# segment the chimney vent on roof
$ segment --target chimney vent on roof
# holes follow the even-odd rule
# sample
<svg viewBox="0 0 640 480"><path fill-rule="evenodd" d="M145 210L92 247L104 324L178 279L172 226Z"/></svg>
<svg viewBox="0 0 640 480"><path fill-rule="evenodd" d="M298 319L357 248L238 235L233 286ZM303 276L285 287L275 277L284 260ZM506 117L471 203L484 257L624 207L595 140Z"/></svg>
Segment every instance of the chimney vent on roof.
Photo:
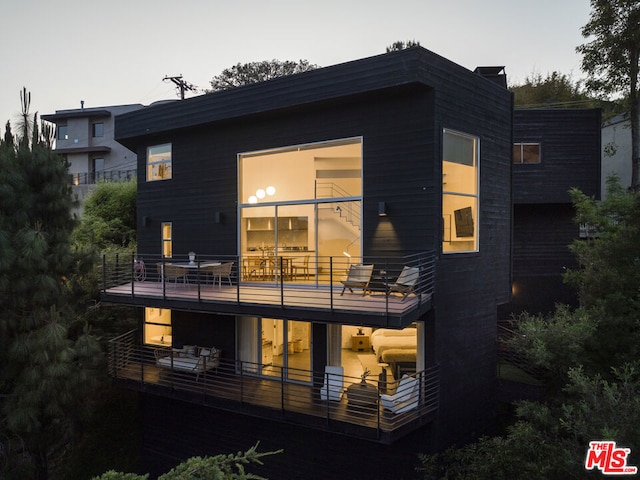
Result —
<svg viewBox="0 0 640 480"><path fill-rule="evenodd" d="M505 66L483 66L475 68L474 73L478 74L507 89L507 79L505 70Z"/></svg>

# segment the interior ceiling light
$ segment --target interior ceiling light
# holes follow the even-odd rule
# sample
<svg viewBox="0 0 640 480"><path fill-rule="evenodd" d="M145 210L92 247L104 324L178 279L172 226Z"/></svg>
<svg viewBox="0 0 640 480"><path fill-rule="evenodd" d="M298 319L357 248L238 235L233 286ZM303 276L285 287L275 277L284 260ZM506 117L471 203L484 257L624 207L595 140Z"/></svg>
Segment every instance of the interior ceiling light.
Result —
<svg viewBox="0 0 640 480"><path fill-rule="evenodd" d="M265 198L266 194L265 190L263 189L258 189L255 196L259 199L261 199Z"/></svg>
<svg viewBox="0 0 640 480"><path fill-rule="evenodd" d="M258 202L258 198L255 196L253 195L249 197L248 202L251 204L256 204Z"/></svg>
<svg viewBox="0 0 640 480"><path fill-rule="evenodd" d="M275 187L271 186L268 186L266 189L266 191L267 195L272 196L274 195L276 191Z"/></svg>

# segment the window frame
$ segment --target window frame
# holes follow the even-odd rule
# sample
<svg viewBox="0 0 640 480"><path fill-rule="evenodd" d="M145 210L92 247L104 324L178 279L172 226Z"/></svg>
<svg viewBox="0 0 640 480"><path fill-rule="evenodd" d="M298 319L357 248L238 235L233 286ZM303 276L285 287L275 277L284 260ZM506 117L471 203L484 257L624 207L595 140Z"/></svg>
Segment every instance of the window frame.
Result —
<svg viewBox="0 0 640 480"><path fill-rule="evenodd" d="M153 145L147 147L146 156L146 181L149 182L167 180L172 179L172 143L170 142L161 144ZM152 160L152 156L158 156L159 160ZM153 173L156 166L158 171L159 172ZM168 153L168 157L164 156Z"/></svg>
<svg viewBox="0 0 640 480"><path fill-rule="evenodd" d="M60 124L58 125L57 126L57 132L56 139L59 140L68 140L69 138L68 128L68 124Z"/></svg>
<svg viewBox="0 0 640 480"><path fill-rule="evenodd" d="M99 138L104 137L104 123L102 122L96 122L92 123L92 137L95 138Z"/></svg>
<svg viewBox="0 0 640 480"><path fill-rule="evenodd" d="M162 258L172 258L173 248L173 240L172 242L173 235L173 231L172 222L161 222L160 226L161 230L161 254ZM165 236L165 228L168 227L169 236ZM168 245L168 251L167 247Z"/></svg>
<svg viewBox="0 0 640 480"><path fill-rule="evenodd" d="M536 165L542 163L542 142L513 142L513 154L512 163L516 165ZM526 146L537 146L537 161L529 162L524 161L525 156L524 154L524 150ZM515 149L519 146L519 155L520 161L516 161Z"/></svg>
<svg viewBox="0 0 640 480"><path fill-rule="evenodd" d="M441 134L442 148L441 162L443 175L442 184L442 229L441 248L443 254L459 254L478 253L480 249L480 184L481 136L448 128L442 128ZM473 189L466 191L455 189L447 190L447 181L445 169L445 136L450 135L473 141L473 158L471 164L451 161L446 163L465 165L474 168L475 180L471 183ZM455 236L457 240L453 240L454 214L465 213L460 211L469 209L465 201L465 208L455 208L445 211L445 197L465 198L472 199L470 223L473 230L472 235ZM472 248L456 250L452 248L455 241L461 246L463 242L473 242ZM444 249L447 243L451 249ZM465 238L472 238L466 241ZM465 228L470 226L466 224Z"/></svg>

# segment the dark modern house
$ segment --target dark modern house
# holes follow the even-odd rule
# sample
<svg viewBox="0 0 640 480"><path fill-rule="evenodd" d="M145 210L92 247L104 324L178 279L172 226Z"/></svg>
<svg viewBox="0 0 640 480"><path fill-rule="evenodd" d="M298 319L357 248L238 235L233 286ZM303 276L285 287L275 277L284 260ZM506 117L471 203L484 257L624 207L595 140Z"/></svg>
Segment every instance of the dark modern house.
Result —
<svg viewBox="0 0 640 480"><path fill-rule="evenodd" d="M505 317L525 311L532 313L545 313L553 310L555 303L576 304L577 299L573 290L563 283L562 276L566 269L576 267L575 259L568 246L581 236L580 228L574 221L575 213L569 193L572 188L577 188L587 195L599 200L600 196L601 174L601 113L599 109L517 109L514 113L513 131L514 139L512 194L513 198L513 276L512 301L506 306Z"/></svg>
<svg viewBox="0 0 640 480"><path fill-rule="evenodd" d="M511 246L512 98L500 69L486 68L472 72L422 48L417 47L119 115L116 119L115 139L138 155L138 254L133 258L104 256L102 301L140 308L140 328L111 341L110 373L122 386L139 390L143 418L145 471L158 474L190 456L244 451L259 441L261 450L285 449L283 453L269 458L258 472L270 478L414 478L418 453L431 452L483 433L494 417L497 309L511 300Z"/></svg>

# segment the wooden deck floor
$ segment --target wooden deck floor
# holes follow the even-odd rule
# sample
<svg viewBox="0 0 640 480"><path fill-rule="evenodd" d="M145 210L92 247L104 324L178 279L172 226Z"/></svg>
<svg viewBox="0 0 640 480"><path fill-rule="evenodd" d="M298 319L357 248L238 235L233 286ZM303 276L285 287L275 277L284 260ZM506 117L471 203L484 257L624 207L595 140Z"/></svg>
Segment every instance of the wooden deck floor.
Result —
<svg viewBox="0 0 640 480"><path fill-rule="evenodd" d="M361 291L352 293L348 291L341 295L342 288L338 286L286 285L265 284L259 285L251 283L221 287L208 284L163 283L155 281L144 281L119 285L105 290L104 294L109 297L161 299L166 300L240 305L247 306L265 306L319 310L329 310L337 312L366 312L373 315L383 315L400 316L430 304L431 295L418 296L411 294L404 300L396 294L370 293L363 295Z"/></svg>

